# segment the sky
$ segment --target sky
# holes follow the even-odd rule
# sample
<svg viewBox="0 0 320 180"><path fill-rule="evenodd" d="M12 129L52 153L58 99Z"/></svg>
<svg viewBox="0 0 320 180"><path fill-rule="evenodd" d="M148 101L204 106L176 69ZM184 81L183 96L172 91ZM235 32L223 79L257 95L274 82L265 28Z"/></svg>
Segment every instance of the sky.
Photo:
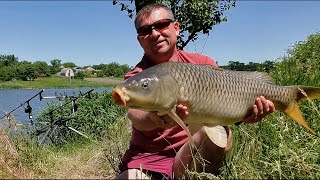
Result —
<svg viewBox="0 0 320 180"><path fill-rule="evenodd" d="M135 66L141 59L143 51L136 39L136 33L132 19L127 16L126 12L120 11L120 7L112 5L112 1L0 1L0 55L6 55L13 54L18 57L20 61L24 60L33 62L38 61L45 61L49 64L52 59L60 59L62 63L72 62L79 66L106 64L113 62ZM267 60L276 60L286 55L286 50L299 41L305 41L309 35L320 31L320 1L247 1L241 0L236 2L236 6L225 12L228 21L214 27L209 36L201 35L197 41L189 44L184 50L201 53L211 57L221 65L226 65L229 61L250 62L263 62ZM123 2L129 4L128 0Z"/></svg>

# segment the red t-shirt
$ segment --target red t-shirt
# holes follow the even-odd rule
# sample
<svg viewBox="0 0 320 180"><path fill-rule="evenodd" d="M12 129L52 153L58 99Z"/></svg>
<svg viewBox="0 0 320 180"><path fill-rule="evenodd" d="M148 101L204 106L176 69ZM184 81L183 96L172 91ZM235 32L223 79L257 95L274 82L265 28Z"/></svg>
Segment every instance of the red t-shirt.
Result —
<svg viewBox="0 0 320 180"><path fill-rule="evenodd" d="M178 125L168 129L159 128L149 131L141 131L136 129L132 126L132 138L130 142L130 146L124 155L122 163L119 165L119 169L122 171L133 168L142 169L161 173L165 174L169 177L172 177L172 167L174 160L176 154L182 146L182 145L186 143L188 139L186 132ZM177 52L178 58L174 61L179 62L184 62L196 64L206 64L218 67L214 60L207 56L195 53L191 53L179 50ZM129 72L125 75L125 79L126 79L154 65L145 55L141 61L137 64L133 70Z"/></svg>

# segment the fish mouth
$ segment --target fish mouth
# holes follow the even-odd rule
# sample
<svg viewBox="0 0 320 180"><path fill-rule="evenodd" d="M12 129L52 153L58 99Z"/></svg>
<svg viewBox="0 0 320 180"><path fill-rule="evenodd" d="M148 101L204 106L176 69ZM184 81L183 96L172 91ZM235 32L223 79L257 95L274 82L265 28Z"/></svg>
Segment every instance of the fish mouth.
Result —
<svg viewBox="0 0 320 180"><path fill-rule="evenodd" d="M116 88L112 90L112 98L115 103L115 104L126 107L127 105L127 103L130 99L128 95L121 90L117 88Z"/></svg>

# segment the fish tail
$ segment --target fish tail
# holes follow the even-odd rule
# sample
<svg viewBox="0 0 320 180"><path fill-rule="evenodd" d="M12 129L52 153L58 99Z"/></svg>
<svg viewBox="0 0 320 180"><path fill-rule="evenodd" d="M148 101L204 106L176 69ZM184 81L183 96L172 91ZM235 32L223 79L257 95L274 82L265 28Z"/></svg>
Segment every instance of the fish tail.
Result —
<svg viewBox="0 0 320 180"><path fill-rule="evenodd" d="M303 87L295 87L294 89L296 90L297 94L296 98L293 102L289 104L289 106L284 109L283 112L289 117L304 127L309 130L314 134L316 134L308 125L302 115L302 113L300 109L298 104L307 99L313 99L320 98L320 88L316 87L313 87L305 86Z"/></svg>
<svg viewBox="0 0 320 180"><path fill-rule="evenodd" d="M303 86L301 87L297 87L297 97L296 101L299 103L303 101L303 100L310 99L315 99L320 98L320 89L319 87Z"/></svg>
<svg viewBox="0 0 320 180"><path fill-rule="evenodd" d="M296 101L292 103L288 106L288 108L283 111L287 116L301 125L312 132L314 134L316 134L315 131L312 130L308 125L302 115L302 113L299 107L297 102Z"/></svg>

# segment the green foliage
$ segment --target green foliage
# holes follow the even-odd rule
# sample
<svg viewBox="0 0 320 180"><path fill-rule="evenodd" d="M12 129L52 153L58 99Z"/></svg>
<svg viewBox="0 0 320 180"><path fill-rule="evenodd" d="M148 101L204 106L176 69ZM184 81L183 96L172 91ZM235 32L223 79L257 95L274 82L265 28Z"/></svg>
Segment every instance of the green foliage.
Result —
<svg viewBox="0 0 320 180"><path fill-rule="evenodd" d="M292 48L288 50L288 56L279 59L271 73L274 78L278 84L285 85L307 85L320 86L320 33L318 32L308 36L307 41L301 41L296 43Z"/></svg>
<svg viewBox="0 0 320 180"><path fill-rule="evenodd" d="M85 75L83 71L80 71L76 73L75 74L74 78L77 79L84 79Z"/></svg>
<svg viewBox="0 0 320 180"><path fill-rule="evenodd" d="M109 78L105 78L106 80L110 79L110 82L92 82L80 79L72 79L64 77L45 77L43 78L38 78L32 81L25 81L17 80L4 82L0 82L0 89L11 89L28 88L32 88L41 89L46 88L44 89L55 88L72 88L91 87L112 87L119 82Z"/></svg>
<svg viewBox="0 0 320 180"><path fill-rule="evenodd" d="M213 27L223 22L227 21L227 18L223 16L224 11L229 9L235 6L235 1L206 0L200 1L186 0L181 3L181 5L171 3L171 8L175 14L176 20L181 23L180 29L181 27L180 35L178 39L178 48L183 49L190 41L194 41L198 39L198 33L206 34L210 35L209 34Z"/></svg>
<svg viewBox="0 0 320 180"><path fill-rule="evenodd" d="M71 126L75 127L81 131L85 132L92 137L99 139L106 136L105 131L110 124L114 123L116 119L125 115L126 111L124 108L117 105L113 103L112 99L111 92L105 92L98 93L92 93L92 99L79 99L78 106L79 106L77 114L77 119L71 122Z"/></svg>
<svg viewBox="0 0 320 180"><path fill-rule="evenodd" d="M250 62L248 64L242 63L238 61L229 61L227 66L221 66L221 68L238 71L262 71L267 72L269 73L271 69L272 69L274 65L274 61L268 61L268 60L262 63L258 63Z"/></svg>
<svg viewBox="0 0 320 180"><path fill-rule="evenodd" d="M234 144L234 148L232 154L227 161L227 164L224 168L222 178L235 179L306 179L313 178L318 179L320 176L320 152L320 143L319 138L317 138L301 127L280 113L275 113L265 118L261 123L249 125L250 124L243 124L239 126L233 126ZM320 113L310 118L314 120L319 119Z"/></svg>
<svg viewBox="0 0 320 180"><path fill-rule="evenodd" d="M16 71L17 71L16 74L17 72L16 78L20 80L27 81L31 81L37 78L37 74L36 70L32 64L26 64L28 63L22 64L22 63L18 65Z"/></svg>
<svg viewBox="0 0 320 180"><path fill-rule="evenodd" d="M62 64L60 59L55 59L50 61L51 65L49 65L43 61L37 61L33 63L25 60L20 62L19 63L18 58L13 55L0 55L0 81L10 81L17 80L30 81L34 80L38 77L49 77L53 74L54 75L61 71ZM119 77L123 78L124 74L130 70L129 66L127 64L121 65L115 62L112 62L108 64L93 65L93 67L97 69L96 71L86 70L88 69L81 70L81 68L78 68L79 72L75 74L75 79L83 79L88 77L92 77L97 75L99 77ZM72 62L63 63L64 66L73 68L77 66ZM10 85L5 85L1 84L0 88L5 87L11 87ZM13 87L17 86L12 86Z"/></svg>
<svg viewBox="0 0 320 180"><path fill-rule="evenodd" d="M113 103L111 93L104 91L106 92L96 93L96 92L91 94L90 98L80 98L76 100L77 111L75 113L75 118L66 121L66 125L71 127L87 135L92 139L100 139L107 136L106 130L110 124L114 123L117 118L124 116L126 111L123 107L118 106ZM72 104L70 99L68 99L63 102L63 104L67 104L61 108L56 108L60 105L51 105L46 109L39 113L39 115L36 121L39 122L51 122L60 120L64 121L67 117L72 116ZM57 128L56 129L56 134L52 137L54 142L61 143L61 140L69 141L70 140L75 140L83 137L73 131L72 131L62 126ZM50 117L49 112L53 112L52 117Z"/></svg>
<svg viewBox="0 0 320 180"><path fill-rule="evenodd" d="M0 67L8 66L12 66L18 63L18 58L13 55L0 55Z"/></svg>
<svg viewBox="0 0 320 180"><path fill-rule="evenodd" d="M15 68L13 66L9 66L7 67L0 67L0 81L9 81L15 78L16 74L15 72Z"/></svg>
<svg viewBox="0 0 320 180"><path fill-rule="evenodd" d="M123 77L125 73L129 71L130 69L128 65L127 64L121 65L119 63L115 62L112 62L108 64L102 64L94 66L92 67L98 70L96 72L98 77Z"/></svg>
<svg viewBox="0 0 320 180"><path fill-rule="evenodd" d="M37 73L37 76L40 77L49 77L51 74L49 65L46 62L42 61L37 61L33 63L33 65Z"/></svg>
<svg viewBox="0 0 320 180"><path fill-rule="evenodd" d="M319 137L320 127L318 121L320 117L320 99L312 101L308 100L299 105L304 117L311 128L317 132L317 136L313 135L308 131L281 113L277 112L270 115L258 124L243 124L239 126L233 126L234 140L234 148L231 156L227 161L227 165L224 169L223 178L238 179L308 179L312 178L316 179L320 178L320 141ZM319 54L320 50L320 34L316 33L309 36L306 41L298 42L288 50L288 56L279 59L271 70L271 74L278 84L283 85L297 85L320 86L320 58Z"/></svg>
<svg viewBox="0 0 320 180"><path fill-rule="evenodd" d="M61 60L57 59L52 60L50 61L51 65L51 73L53 74L57 74L55 73L60 72L61 68L60 68L62 64L61 65Z"/></svg>
<svg viewBox="0 0 320 180"><path fill-rule="evenodd" d="M76 67L75 63L71 62L67 62L62 64L65 68L75 68Z"/></svg>
<svg viewBox="0 0 320 180"><path fill-rule="evenodd" d="M171 0L135 0L135 7L130 7L122 2L117 0L113 0L113 5L119 4L121 8L121 11L127 11L129 17L132 18L135 11L135 9L137 13L142 7L152 3L162 3L170 7L176 19L180 24L180 35L178 40L177 45L179 49L183 49L189 42L197 40L200 33L204 34L208 34L214 26L226 21L228 19L223 15L224 11L228 10L232 7L235 7L235 0L220 1L222 0L204 0L200 1L188 0L181 1ZM131 4L134 1L130 1Z"/></svg>

